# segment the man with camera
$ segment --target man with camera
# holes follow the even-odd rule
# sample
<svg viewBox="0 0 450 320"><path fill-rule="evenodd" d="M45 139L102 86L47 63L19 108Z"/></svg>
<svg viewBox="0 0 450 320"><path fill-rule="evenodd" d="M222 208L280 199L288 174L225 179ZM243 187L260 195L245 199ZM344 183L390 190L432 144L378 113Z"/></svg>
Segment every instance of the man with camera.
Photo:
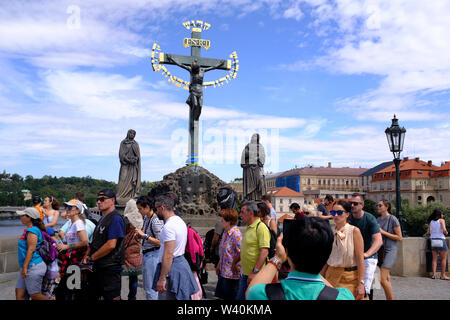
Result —
<svg viewBox="0 0 450 320"><path fill-rule="evenodd" d="M347 288L333 288L319 273L331 253L334 237L329 223L317 217L284 220L283 232L277 240L276 251L275 255L263 269L250 282L246 295L247 300L354 300L353 294ZM287 278L278 283L272 283L273 278L280 271L281 265L287 260L291 268ZM289 228L285 227L289 221Z"/></svg>

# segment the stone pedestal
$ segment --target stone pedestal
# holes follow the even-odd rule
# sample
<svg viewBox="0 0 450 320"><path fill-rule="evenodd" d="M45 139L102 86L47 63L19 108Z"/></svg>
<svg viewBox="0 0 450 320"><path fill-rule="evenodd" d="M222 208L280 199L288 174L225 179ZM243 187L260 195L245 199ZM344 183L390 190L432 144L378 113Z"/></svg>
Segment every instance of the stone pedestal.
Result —
<svg viewBox="0 0 450 320"><path fill-rule="evenodd" d="M217 194L220 188L227 185L226 183L204 168L199 166L186 166L179 169L174 172L164 176L162 181L157 182L154 187L156 189L174 192L178 198L178 203L175 207L184 215L210 217L217 217Z"/></svg>

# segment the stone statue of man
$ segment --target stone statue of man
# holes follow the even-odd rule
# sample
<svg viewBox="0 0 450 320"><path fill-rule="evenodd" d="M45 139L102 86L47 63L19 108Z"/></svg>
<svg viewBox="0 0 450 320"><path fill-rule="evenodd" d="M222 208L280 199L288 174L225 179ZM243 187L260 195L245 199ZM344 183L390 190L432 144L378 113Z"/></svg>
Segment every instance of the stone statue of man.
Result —
<svg viewBox="0 0 450 320"><path fill-rule="evenodd" d="M134 139L136 134L135 130L129 129L127 135L127 137L120 143L119 158L121 165L116 193L118 203L124 205L129 199L136 198L139 194L141 183L141 170L140 149L138 144Z"/></svg>
<svg viewBox="0 0 450 320"><path fill-rule="evenodd" d="M243 195L245 200L260 200L262 195L266 194L265 180L263 168L265 161L265 151L259 140L260 138L259 134L253 134L251 141L243 150L241 160L241 166L243 169Z"/></svg>

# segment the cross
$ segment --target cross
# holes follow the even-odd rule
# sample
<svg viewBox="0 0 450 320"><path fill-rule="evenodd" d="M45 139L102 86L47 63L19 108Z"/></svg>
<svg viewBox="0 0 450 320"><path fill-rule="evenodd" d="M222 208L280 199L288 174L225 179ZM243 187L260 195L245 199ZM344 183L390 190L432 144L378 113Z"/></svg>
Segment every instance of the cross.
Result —
<svg viewBox="0 0 450 320"><path fill-rule="evenodd" d="M189 87L190 95L186 103L190 106L189 119L189 133L188 158L187 165L194 166L198 166L198 123L203 101L203 92L202 90L204 73L213 69L227 70L231 69L231 60L214 59L201 57L201 48L204 47L207 51L210 46L210 41L201 38L202 26L205 31L209 28L209 24L201 22L203 21L198 21L187 22L182 24L189 30L192 25L191 38L184 38L184 47L191 46L191 55L187 56L171 54L160 53L159 58L159 64L163 64L176 65L190 72L191 78ZM200 69L195 73L197 63Z"/></svg>

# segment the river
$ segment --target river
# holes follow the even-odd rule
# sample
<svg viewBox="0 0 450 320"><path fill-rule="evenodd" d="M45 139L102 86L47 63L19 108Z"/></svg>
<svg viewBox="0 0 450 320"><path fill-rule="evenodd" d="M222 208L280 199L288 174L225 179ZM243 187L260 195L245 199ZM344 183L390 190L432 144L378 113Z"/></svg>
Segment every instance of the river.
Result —
<svg viewBox="0 0 450 320"><path fill-rule="evenodd" d="M25 228L26 227L22 224L20 219L8 219L6 220L0 220L0 237L7 236L20 236ZM57 225L55 227L56 230L60 230L58 229L67 221L63 218L59 218L58 221Z"/></svg>

